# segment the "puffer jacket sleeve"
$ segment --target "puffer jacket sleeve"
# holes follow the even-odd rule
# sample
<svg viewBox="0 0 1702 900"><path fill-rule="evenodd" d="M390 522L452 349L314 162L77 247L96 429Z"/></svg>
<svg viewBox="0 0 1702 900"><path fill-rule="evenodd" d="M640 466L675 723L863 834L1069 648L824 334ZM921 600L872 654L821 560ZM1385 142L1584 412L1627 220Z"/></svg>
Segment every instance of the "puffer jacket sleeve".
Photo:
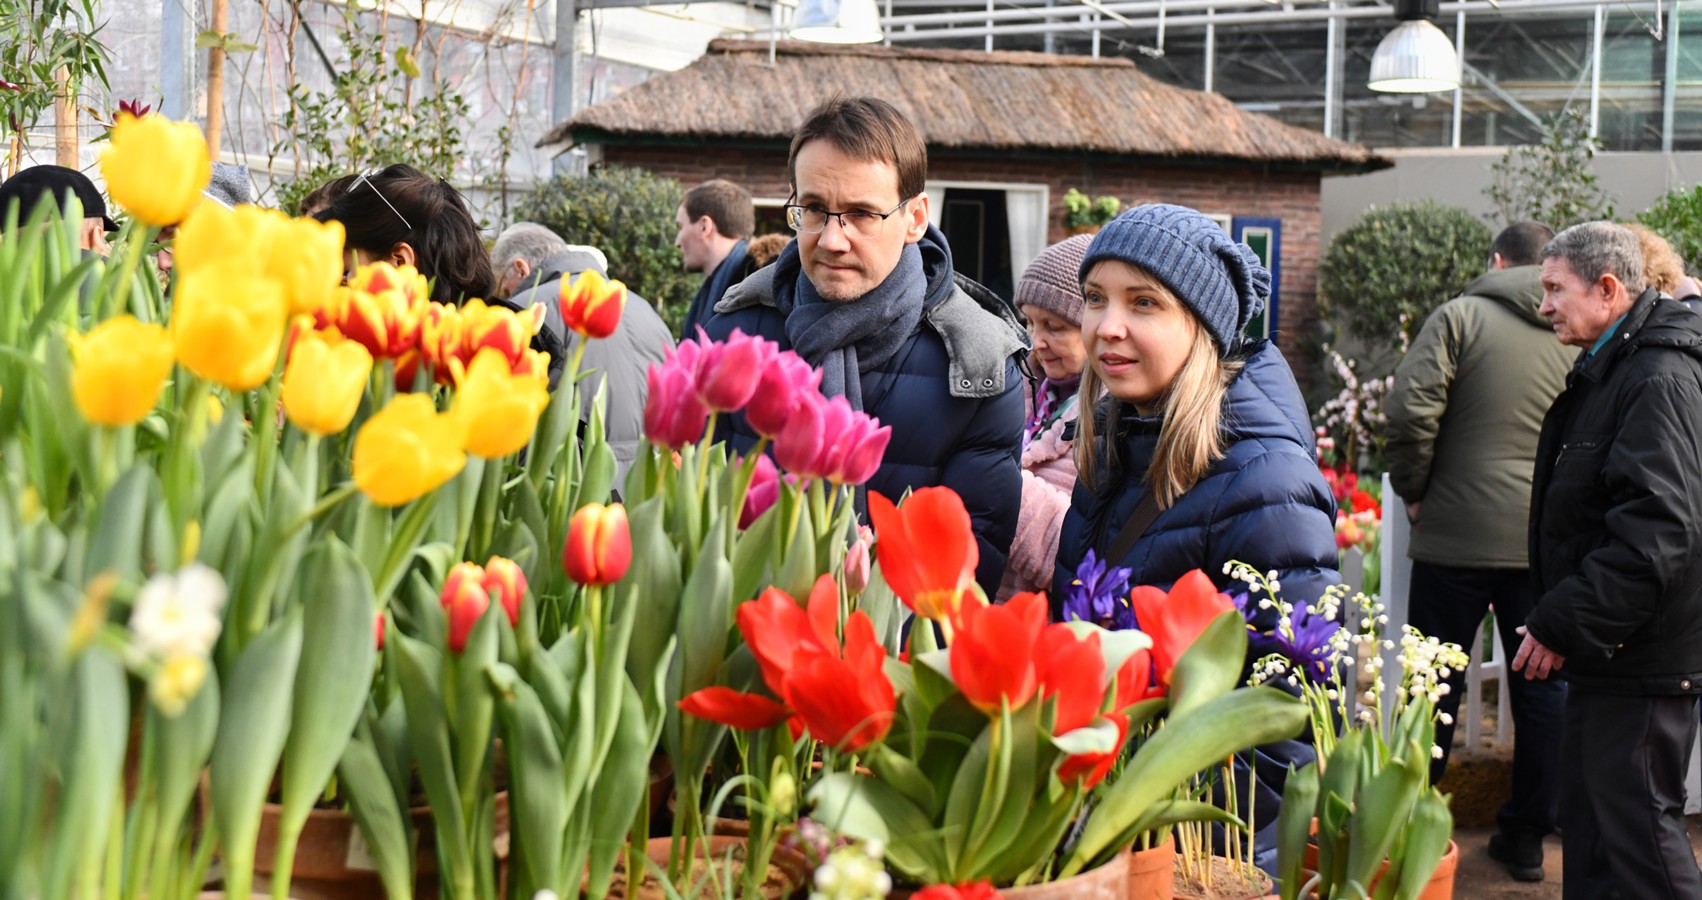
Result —
<svg viewBox="0 0 1702 900"><path fill-rule="evenodd" d="M1702 442L1702 390L1693 378L1664 375L1645 380L1623 398L1628 403L1619 420L1625 423L1607 453L1602 478L1617 502L1605 514L1606 541L1583 558L1576 572L1547 591L1525 621L1531 635L1561 656L1607 659L1626 638L1656 615L1675 578L1702 549L1694 523L1702 519L1702 456L1693 450Z"/></svg>
<svg viewBox="0 0 1702 900"><path fill-rule="evenodd" d="M999 396L983 399L942 469L938 483L959 493L970 515L980 551L975 580L990 597L996 595L1006 567L1022 504L1020 446L1024 412L1023 387L1025 383L1013 357L1006 362L1005 389Z"/></svg>
<svg viewBox="0 0 1702 900"><path fill-rule="evenodd" d="M1256 456L1240 469L1219 497L1217 509L1212 513L1206 558L1218 567L1233 561L1243 562L1263 572L1277 571L1281 596L1290 602L1317 600L1327 588L1340 583L1338 550L1334 538L1335 503L1315 464L1296 446L1283 445ZM1227 580L1221 571L1206 573L1221 584Z"/></svg>
<svg viewBox="0 0 1702 900"><path fill-rule="evenodd" d="M1440 421L1447 406L1449 389L1456 373L1462 336L1456 314L1457 306L1446 303L1427 319L1410 349L1395 372L1393 387L1388 398L1385 452L1392 485L1397 493L1408 502L1421 502L1427 489Z"/></svg>

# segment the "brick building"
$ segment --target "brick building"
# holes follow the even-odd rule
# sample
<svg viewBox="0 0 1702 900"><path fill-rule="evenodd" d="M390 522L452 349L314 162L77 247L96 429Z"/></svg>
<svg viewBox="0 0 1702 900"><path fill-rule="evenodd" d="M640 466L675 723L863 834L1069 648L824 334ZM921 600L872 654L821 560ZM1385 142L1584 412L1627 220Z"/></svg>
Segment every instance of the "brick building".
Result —
<svg viewBox="0 0 1702 900"><path fill-rule="evenodd" d="M759 231L784 229L780 208L790 195L786 159L791 132L813 106L836 94L878 96L891 102L919 126L929 146L929 192L932 215L951 243L956 268L1008 297L1023 268L1044 246L1066 236L1063 196L1071 187L1091 196L1114 195L1124 203L1173 202L1201 209L1267 257L1278 279L1273 320L1254 324L1256 329L1274 328L1285 351L1297 362L1297 342L1313 325L1320 244L1320 183L1324 175L1373 171L1391 164L1363 148L1241 110L1220 95L1174 87L1141 74L1130 61L1027 53L905 49L780 42L772 58L766 42L717 40L700 60L677 72L658 76L557 125L541 143L584 146L593 164L638 166L690 185L718 177L744 184L758 201Z"/></svg>

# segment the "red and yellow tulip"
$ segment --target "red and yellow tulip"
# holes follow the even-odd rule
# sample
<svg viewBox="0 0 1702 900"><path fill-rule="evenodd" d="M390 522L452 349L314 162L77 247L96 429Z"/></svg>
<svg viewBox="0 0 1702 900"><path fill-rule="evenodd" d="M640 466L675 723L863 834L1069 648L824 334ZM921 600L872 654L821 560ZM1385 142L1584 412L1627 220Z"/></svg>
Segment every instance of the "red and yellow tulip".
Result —
<svg viewBox="0 0 1702 900"><path fill-rule="evenodd" d="M601 586L615 583L624 576L630 564L632 552L630 531L624 507L618 503L606 505L592 503L582 508L570 519L569 532L563 549L562 564L569 578L583 586Z"/></svg>
<svg viewBox="0 0 1702 900"><path fill-rule="evenodd" d="M627 300L627 289L621 282L608 280L596 270L587 270L576 277L562 280L559 298L559 308L565 326L587 338L606 338L617 329Z"/></svg>

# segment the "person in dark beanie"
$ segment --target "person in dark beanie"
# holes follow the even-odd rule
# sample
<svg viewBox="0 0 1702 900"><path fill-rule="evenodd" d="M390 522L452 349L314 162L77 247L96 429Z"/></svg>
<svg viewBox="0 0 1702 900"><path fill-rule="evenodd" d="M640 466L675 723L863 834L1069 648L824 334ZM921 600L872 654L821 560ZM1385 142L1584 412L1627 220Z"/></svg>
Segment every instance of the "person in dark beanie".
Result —
<svg viewBox="0 0 1702 900"><path fill-rule="evenodd" d="M1029 392L1022 453L1022 503L1009 563L997 596L1001 602L1018 593L1048 590L1052 579L1060 530L1076 479L1072 440L1066 434L1078 417L1077 389L1086 359L1081 333L1082 297L1078 271L1092 236L1079 234L1046 248L1028 265L1016 287L1014 301L1026 321L1033 348L1029 358L1035 380Z"/></svg>
<svg viewBox="0 0 1702 900"><path fill-rule="evenodd" d="M1224 568L1233 560L1276 575L1284 601L1311 604L1340 580L1334 528L1335 502L1316 464L1311 418L1289 366L1274 343L1244 338L1245 327L1266 307L1271 276L1249 247L1232 241L1219 225L1195 210L1173 205L1145 205L1128 210L1095 235L1078 270L1084 301L1081 331L1087 358L1077 395L1094 410L1079 416L1075 438L1078 480L1061 532L1052 594L1055 616L1083 617L1068 598L1078 568L1090 550L1107 565L1130 570L1130 584L1169 588L1189 571L1202 570L1221 591L1239 584ZM1269 873L1276 870L1275 833L1284 772L1312 761L1310 745L1289 739L1236 757L1237 797L1256 814L1254 862ZM1276 627L1275 609L1261 611L1260 631Z"/></svg>
<svg viewBox="0 0 1702 900"><path fill-rule="evenodd" d="M10 208L16 203L16 221L20 225L26 222L39 204L45 201L59 207L67 195L74 196L82 206L82 215L79 246L85 251L106 255L110 250L105 234L119 230L116 224L107 214L105 200L90 179L75 169L54 165L39 165L23 169L0 185L0 227L4 227Z"/></svg>
<svg viewBox="0 0 1702 900"><path fill-rule="evenodd" d="M822 371L821 393L838 397L892 429L888 448L866 488L896 502L910 489L942 485L958 493L967 508L978 546L977 583L990 598L998 591L1019 512L1021 493L1019 458L1025 383L1018 365L1029 339L1006 302L955 271L946 237L930 223L926 146L916 126L884 99L834 98L811 111L792 138L787 169L794 194L785 207L788 223L797 235L776 260L727 292L705 329L711 340L726 339L736 329L777 342ZM741 412L716 417L716 439L730 441L730 453L742 454L757 444L759 437Z"/></svg>

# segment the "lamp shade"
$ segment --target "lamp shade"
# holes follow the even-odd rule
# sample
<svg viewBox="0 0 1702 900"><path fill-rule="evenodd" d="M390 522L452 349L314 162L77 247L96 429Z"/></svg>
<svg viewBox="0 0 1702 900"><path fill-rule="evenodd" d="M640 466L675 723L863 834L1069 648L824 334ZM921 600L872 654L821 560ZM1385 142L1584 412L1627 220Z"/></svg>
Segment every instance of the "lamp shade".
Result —
<svg viewBox="0 0 1702 900"><path fill-rule="evenodd" d="M792 38L814 42L844 44L872 43L881 41L884 37L875 0L803 0L789 33Z"/></svg>
<svg viewBox="0 0 1702 900"><path fill-rule="evenodd" d="M1431 20L1413 19L1401 22L1383 38L1372 57L1368 87L1372 90L1397 93L1422 93L1453 90L1459 86L1461 74L1460 62L1452 41Z"/></svg>

